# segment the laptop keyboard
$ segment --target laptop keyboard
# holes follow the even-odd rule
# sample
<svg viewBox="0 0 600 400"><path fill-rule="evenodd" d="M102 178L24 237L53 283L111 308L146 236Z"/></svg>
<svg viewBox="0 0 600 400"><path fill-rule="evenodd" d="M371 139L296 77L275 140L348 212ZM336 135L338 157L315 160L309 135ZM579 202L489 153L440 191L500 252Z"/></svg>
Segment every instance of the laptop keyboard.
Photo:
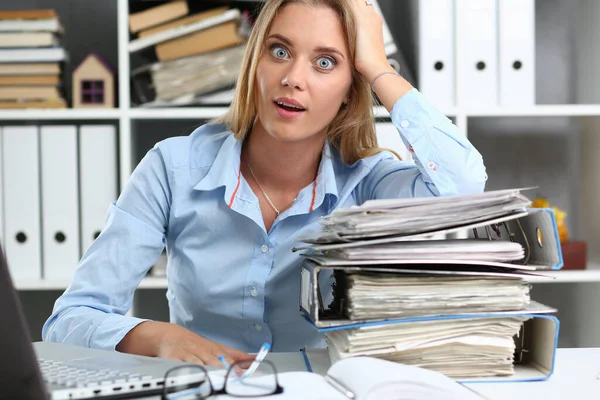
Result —
<svg viewBox="0 0 600 400"><path fill-rule="evenodd" d="M46 383L59 385L71 388L97 386L108 386L118 384L145 382L154 379L149 375L143 376L137 373L131 373L110 369L92 369L73 366L63 362L43 359L38 359L43 379Z"/></svg>

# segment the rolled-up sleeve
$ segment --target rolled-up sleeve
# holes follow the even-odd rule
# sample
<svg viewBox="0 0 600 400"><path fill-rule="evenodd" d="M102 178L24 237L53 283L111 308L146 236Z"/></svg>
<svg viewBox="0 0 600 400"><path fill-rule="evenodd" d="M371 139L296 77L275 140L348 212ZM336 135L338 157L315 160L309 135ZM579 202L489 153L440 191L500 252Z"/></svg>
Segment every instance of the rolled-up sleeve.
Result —
<svg viewBox="0 0 600 400"><path fill-rule="evenodd" d="M412 89L396 102L391 112L391 119L407 148L413 156L413 161L401 161L388 157L381 160L375 165L359 189L362 200L385 198L433 196L476 193L484 190L487 178L486 169L481 155L451 120L434 107L417 89Z"/></svg>
<svg viewBox="0 0 600 400"><path fill-rule="evenodd" d="M148 271L155 263L165 246L165 237L171 198L168 172L161 151L155 146L144 158L132 174L118 200L110 205L104 229L82 258L69 287L56 301L52 314L43 326L42 333L43 340L113 350L129 331L145 320L125 315L131 306L135 290Z"/></svg>

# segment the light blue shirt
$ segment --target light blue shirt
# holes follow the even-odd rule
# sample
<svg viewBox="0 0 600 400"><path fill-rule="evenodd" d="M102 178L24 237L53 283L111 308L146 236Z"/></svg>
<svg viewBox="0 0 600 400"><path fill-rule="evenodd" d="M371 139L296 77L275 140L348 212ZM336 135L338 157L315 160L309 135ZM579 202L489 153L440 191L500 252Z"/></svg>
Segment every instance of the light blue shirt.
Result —
<svg viewBox="0 0 600 400"><path fill-rule="evenodd" d="M105 226L101 234L84 255L67 290L55 303L53 313L43 327L43 340L113 350L126 334L144 320L123 315L131 308L134 291L166 246L168 258L167 271L170 320L207 338L246 352L257 352L264 342L271 343L273 351L294 351L306 346L322 346L322 337L300 316L299 308L300 266L303 257L291 250L300 243L295 240L299 235L320 229L319 219L336 209L361 204L368 199L449 195L482 192L487 178L481 155L449 119L430 104L415 88L396 101L390 117L416 161L399 161L386 151L348 165L343 163L335 150L325 145L315 186L309 185L300 192L296 202L276 219L268 233L265 229L257 198L240 172L241 143L221 125L204 125L188 136L170 138L158 143L146 155L132 174L118 200L110 206Z"/></svg>

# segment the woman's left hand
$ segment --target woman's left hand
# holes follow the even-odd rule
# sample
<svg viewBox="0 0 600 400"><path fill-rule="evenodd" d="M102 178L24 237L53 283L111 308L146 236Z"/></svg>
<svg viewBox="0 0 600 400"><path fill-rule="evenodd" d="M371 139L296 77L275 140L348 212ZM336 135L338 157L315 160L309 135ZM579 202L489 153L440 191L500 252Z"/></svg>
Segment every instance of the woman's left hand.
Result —
<svg viewBox="0 0 600 400"><path fill-rule="evenodd" d="M388 63L385 51L383 36L383 19L369 2L368 0L351 0L353 6L357 27L357 38L355 60L355 68L370 82L378 73L389 70L393 72L393 68Z"/></svg>

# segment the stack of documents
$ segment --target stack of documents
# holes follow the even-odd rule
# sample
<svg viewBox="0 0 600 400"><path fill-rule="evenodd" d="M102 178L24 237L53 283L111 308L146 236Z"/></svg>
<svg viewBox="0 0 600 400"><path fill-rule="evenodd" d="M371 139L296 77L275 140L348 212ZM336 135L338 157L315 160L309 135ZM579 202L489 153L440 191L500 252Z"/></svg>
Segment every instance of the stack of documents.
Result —
<svg viewBox="0 0 600 400"><path fill-rule="evenodd" d="M423 240L400 243L396 241L386 243L353 247L348 246L344 247L340 246L323 252L329 257L351 260L402 260L406 259L433 260L442 258L446 260L514 261L524 258L524 248L518 243L499 241L492 241L481 239L460 239L456 240Z"/></svg>
<svg viewBox="0 0 600 400"><path fill-rule="evenodd" d="M299 237L304 244L296 248L305 258L302 273L301 308L318 328L323 328L332 360L365 355L433 369L455 378L506 376L514 372L514 358L518 348L516 340L526 321L554 311L530 300L530 286L524 278L539 274L536 270L560 265L553 216L546 211L528 209L530 202L517 188L470 195L369 201L360 206L337 210L322 220L322 230ZM334 281L331 299L327 305L323 299L319 273L332 275ZM464 239L439 239L447 234L459 231L472 232Z"/></svg>
<svg viewBox="0 0 600 400"><path fill-rule="evenodd" d="M501 218L513 218L523 214L526 208L532 202L521 194L517 188L470 195L451 196L405 199L370 200L359 206L336 210L330 216L322 218L322 231L301 236L297 240L309 243L330 243L395 236L421 235L434 234L441 230L454 231L469 228L474 224Z"/></svg>
<svg viewBox="0 0 600 400"><path fill-rule="evenodd" d="M345 312L350 320L357 321L361 320L399 318L421 316L437 316L481 312L492 312L524 309L530 302L530 286L522 280L514 278L510 279L475 277L405 276L389 273L354 273L350 274L340 274L335 284L346 286L346 291L340 295L345 299Z"/></svg>
<svg viewBox="0 0 600 400"><path fill-rule="evenodd" d="M410 365L431 369L453 377L461 378L512 375L514 370L513 361L515 346L514 337L528 317L515 316L511 317L483 318L460 320L434 320L375 326L368 326L344 330L338 330L327 333L326 338L332 358L332 362L354 356L371 356Z"/></svg>

